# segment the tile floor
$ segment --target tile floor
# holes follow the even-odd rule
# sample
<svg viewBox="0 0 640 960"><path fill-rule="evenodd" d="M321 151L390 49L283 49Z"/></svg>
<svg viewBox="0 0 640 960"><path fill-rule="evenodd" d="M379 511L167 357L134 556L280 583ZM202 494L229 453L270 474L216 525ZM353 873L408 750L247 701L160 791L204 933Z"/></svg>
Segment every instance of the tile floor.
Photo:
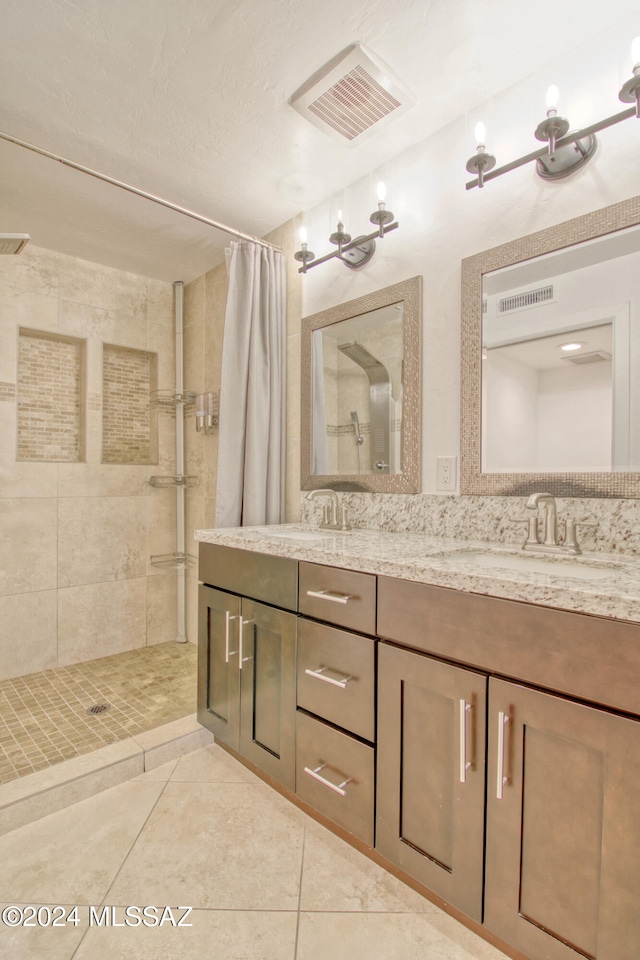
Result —
<svg viewBox="0 0 640 960"><path fill-rule="evenodd" d="M7 680L0 681L0 783L6 782L194 713L196 706L196 675L197 647L191 643L180 644L168 642L90 661ZM109 711L95 715L85 713L89 706L105 703L110 705Z"/></svg>
<svg viewBox="0 0 640 960"><path fill-rule="evenodd" d="M18 913L4 907L29 908L78 905L78 925L47 926L47 909L35 915L36 926L13 928L0 920L0 960L258 960L503 960L505 956L316 823L242 767L215 744L0 837L0 916L9 921ZM167 915L161 927L125 925L125 906L171 906L176 924L184 911L175 908L191 906L190 927L174 927ZM96 926L95 917L109 916L122 926ZM114 910L103 915L105 904Z"/></svg>

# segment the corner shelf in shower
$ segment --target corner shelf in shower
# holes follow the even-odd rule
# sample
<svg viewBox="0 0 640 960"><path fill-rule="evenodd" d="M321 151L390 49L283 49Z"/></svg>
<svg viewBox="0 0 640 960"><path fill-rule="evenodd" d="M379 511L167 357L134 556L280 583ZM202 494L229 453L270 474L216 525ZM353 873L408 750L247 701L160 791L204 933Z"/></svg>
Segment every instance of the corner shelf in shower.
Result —
<svg viewBox="0 0 640 960"><path fill-rule="evenodd" d="M151 392L150 399L152 405L165 406L181 406L184 408L195 404L196 394L194 391L177 391L169 389L158 389Z"/></svg>
<svg viewBox="0 0 640 960"><path fill-rule="evenodd" d="M199 485L199 478L195 476L174 475L176 476L151 476L147 482L152 486L158 488L185 487L194 487Z"/></svg>
<svg viewBox="0 0 640 960"><path fill-rule="evenodd" d="M197 565L197 558L191 554L181 553L174 553L170 554L150 556L150 561L151 565L159 568L168 569L185 569Z"/></svg>

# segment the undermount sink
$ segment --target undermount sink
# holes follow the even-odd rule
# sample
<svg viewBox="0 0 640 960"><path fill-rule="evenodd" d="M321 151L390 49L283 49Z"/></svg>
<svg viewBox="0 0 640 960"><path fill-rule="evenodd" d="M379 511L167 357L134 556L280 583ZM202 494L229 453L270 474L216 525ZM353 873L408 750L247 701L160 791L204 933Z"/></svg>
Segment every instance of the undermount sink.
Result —
<svg viewBox="0 0 640 960"><path fill-rule="evenodd" d="M541 557L523 553L508 553L473 551L460 551L448 556L484 568L506 569L526 573L538 573L582 580L598 580L610 578L616 570L621 568L617 565L596 565L592 562L579 559L561 559Z"/></svg>

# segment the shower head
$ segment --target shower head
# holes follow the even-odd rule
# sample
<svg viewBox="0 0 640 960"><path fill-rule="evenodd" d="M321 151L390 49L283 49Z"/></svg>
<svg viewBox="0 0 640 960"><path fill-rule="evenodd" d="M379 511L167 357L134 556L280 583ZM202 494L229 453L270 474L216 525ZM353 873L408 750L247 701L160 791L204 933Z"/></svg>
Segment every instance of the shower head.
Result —
<svg viewBox="0 0 640 960"><path fill-rule="evenodd" d="M389 376L387 371L383 364L378 360L361 344L356 339L343 344L338 344L338 349L358 365L366 372L371 384L389 383Z"/></svg>
<svg viewBox="0 0 640 960"><path fill-rule="evenodd" d="M8 255L19 254L30 240L29 234L22 234L0 233L0 255Z"/></svg>
<svg viewBox="0 0 640 960"><path fill-rule="evenodd" d="M356 440L358 445L362 445L364 441L364 438L361 433L360 428L359 420L358 416L357 411L351 411L350 416L353 423L356 436Z"/></svg>

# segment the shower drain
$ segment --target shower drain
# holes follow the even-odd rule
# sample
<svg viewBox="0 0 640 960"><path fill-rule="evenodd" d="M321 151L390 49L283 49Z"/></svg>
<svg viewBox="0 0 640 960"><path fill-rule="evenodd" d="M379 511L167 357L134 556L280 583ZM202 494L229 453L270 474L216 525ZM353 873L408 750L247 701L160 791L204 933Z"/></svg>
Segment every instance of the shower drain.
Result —
<svg viewBox="0 0 640 960"><path fill-rule="evenodd" d="M111 709L111 704L102 703L100 704L95 704L87 708L86 711L87 714L96 715L106 712Z"/></svg>

